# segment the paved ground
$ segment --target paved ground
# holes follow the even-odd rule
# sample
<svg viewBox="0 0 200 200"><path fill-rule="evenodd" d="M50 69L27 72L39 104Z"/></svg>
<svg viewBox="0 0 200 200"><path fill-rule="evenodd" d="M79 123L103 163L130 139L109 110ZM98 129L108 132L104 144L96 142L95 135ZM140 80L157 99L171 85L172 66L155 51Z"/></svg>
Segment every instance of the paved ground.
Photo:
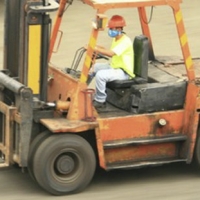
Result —
<svg viewBox="0 0 200 200"><path fill-rule="evenodd" d="M32 181L27 173L22 173L18 168L0 169L0 199L7 200L44 200L49 199L88 200L92 199L101 200L107 200L112 199L119 200L123 199L130 200L176 200L199 200L200 196L200 174L188 165L182 164L175 164L171 165L127 171L114 171L109 173L98 171L89 187L83 192L79 194L65 197L55 197L48 194L42 190ZM59 51L51 61L61 67L66 67L71 65L75 51L80 47L88 43L90 32L90 23L94 17L95 11L83 4L78 0L74 0L73 4L66 12L63 20L62 29L64 33L63 39ZM171 10L163 7L155 7L150 25L152 32L155 54L158 55L181 55L174 25L172 24ZM183 0L182 6L185 25L193 57L200 57L200 15L199 11L200 5L200 0ZM127 21L128 26L125 30L129 36L133 38L141 33L138 22L137 11L131 9L110 11L107 13L110 17L113 13L123 14ZM3 9L4 11L3 1L0 1L0 64L1 68L3 61ZM99 43L109 47L110 41L106 32L101 32ZM150 7L148 13L150 17Z"/></svg>
<svg viewBox="0 0 200 200"><path fill-rule="evenodd" d="M81 193L73 195L57 197L52 196L40 189L30 178L27 173L23 174L19 169L13 168L0 171L0 198L4 200L45 200L54 199L65 200L63 199L72 200L122 200L192 200L199 200L200 196L200 173L193 170L190 165L171 164L173 165L168 165L157 167L141 169L125 171L114 171L108 172L98 171L88 188Z"/></svg>

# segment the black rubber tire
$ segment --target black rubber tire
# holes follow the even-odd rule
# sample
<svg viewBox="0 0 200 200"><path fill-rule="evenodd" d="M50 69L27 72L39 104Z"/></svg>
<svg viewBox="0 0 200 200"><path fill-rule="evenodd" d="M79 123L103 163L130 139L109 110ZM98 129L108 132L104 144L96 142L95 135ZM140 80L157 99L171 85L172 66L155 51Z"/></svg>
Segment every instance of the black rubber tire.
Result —
<svg viewBox="0 0 200 200"><path fill-rule="evenodd" d="M86 140L81 137L77 135L66 134L64 135L54 135L49 137L40 145L35 154L34 159L34 165L33 169L35 178L40 186L50 193L54 195L63 195L72 193L76 193L84 189L90 182L93 177L96 167L96 161L94 152L91 146Z"/></svg>
<svg viewBox="0 0 200 200"><path fill-rule="evenodd" d="M45 130L45 131L37 135L31 143L30 146L28 158L28 167L27 165L28 171L32 179L35 180L33 169L33 162L35 153L40 144L44 141L43 140L50 136L50 132L49 130Z"/></svg>
<svg viewBox="0 0 200 200"><path fill-rule="evenodd" d="M194 151L194 155L193 160L194 166L198 168L199 170L200 166L200 128L198 128L197 137L197 138Z"/></svg>

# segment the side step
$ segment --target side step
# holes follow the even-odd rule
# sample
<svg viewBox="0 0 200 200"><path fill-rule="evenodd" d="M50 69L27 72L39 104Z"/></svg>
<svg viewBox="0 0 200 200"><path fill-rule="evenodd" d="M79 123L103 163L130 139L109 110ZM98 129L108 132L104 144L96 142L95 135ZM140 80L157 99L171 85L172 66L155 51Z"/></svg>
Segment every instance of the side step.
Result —
<svg viewBox="0 0 200 200"><path fill-rule="evenodd" d="M162 137L156 137L142 138L138 138L122 140L112 141L104 142L103 147L104 145L104 149L115 148L128 146L135 145L140 145L155 144L160 143L177 142L182 142L187 140L187 136L186 135L176 134L170 134L170 135Z"/></svg>
<svg viewBox="0 0 200 200"><path fill-rule="evenodd" d="M107 166L106 170L121 169L125 169L138 168L146 166L157 166L165 164L173 163L178 162L185 162L188 160L184 159L168 159L170 160L165 160L149 161L131 162L130 161L125 163L124 162L122 163L117 163L107 164Z"/></svg>
<svg viewBox="0 0 200 200"><path fill-rule="evenodd" d="M7 167L9 166L9 162L7 158L7 160L4 160L2 157L1 159L2 154L6 156L7 157L8 157L7 154L8 156L8 151L6 147L3 143L0 143L0 168Z"/></svg>
<svg viewBox="0 0 200 200"><path fill-rule="evenodd" d="M6 163L4 163L1 159L0 162L0 168L8 167L10 166Z"/></svg>

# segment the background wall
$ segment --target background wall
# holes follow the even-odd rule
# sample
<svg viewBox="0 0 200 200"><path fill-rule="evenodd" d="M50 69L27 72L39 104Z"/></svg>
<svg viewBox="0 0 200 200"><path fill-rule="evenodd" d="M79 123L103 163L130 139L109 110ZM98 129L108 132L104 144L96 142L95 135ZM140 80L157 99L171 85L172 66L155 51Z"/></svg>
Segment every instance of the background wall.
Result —
<svg viewBox="0 0 200 200"><path fill-rule="evenodd" d="M79 0L74 0L73 4L68 8L63 17L63 21L61 27L61 31L63 32L63 36L61 44L58 52L54 54L51 61L55 64L60 67L70 67L75 53L77 49L87 44L90 36L91 30L91 22L95 16L95 10L88 6L84 4ZM151 21L150 26L155 54L156 55L172 55L181 56L179 41L177 39L177 34L175 29L173 17L171 8L160 6L154 7ZM200 2L199 0L183 0L181 6L183 13L184 20L192 55L194 57L200 57L200 16L199 12ZM125 29L126 34L132 38L141 34L141 29L139 23L137 10L132 8L128 9L116 9L105 13L110 18L114 14L119 14L124 16L127 22L127 26ZM3 60L3 50L4 8L4 1L0 1L0 67L2 66ZM106 31L101 32L98 39L98 43L104 46L109 47L112 40L107 36L107 29ZM150 19L150 13L151 9L150 6L147 10L147 15ZM56 13L52 13L52 17L54 17Z"/></svg>

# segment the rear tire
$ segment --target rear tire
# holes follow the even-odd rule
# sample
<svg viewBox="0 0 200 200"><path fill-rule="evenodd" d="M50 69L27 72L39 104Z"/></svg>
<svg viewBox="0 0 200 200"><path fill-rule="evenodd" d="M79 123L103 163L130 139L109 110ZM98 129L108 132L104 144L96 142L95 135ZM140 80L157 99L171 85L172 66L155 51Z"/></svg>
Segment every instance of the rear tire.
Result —
<svg viewBox="0 0 200 200"><path fill-rule="evenodd" d="M194 152L194 161L195 167L196 167L200 168L200 129L198 129L197 135L197 139Z"/></svg>
<svg viewBox="0 0 200 200"><path fill-rule="evenodd" d="M34 166L33 168L35 177L40 186L50 193L54 195L61 195L78 192L84 189L90 182L94 174L96 166L96 161L94 152L92 148L88 142L80 136L76 135L67 135L53 135L49 137L40 145L36 151L34 158Z"/></svg>
<svg viewBox="0 0 200 200"><path fill-rule="evenodd" d="M199 171L200 169L200 126L199 124L197 131L196 141L194 150L192 163L191 163L194 168L194 169Z"/></svg>

